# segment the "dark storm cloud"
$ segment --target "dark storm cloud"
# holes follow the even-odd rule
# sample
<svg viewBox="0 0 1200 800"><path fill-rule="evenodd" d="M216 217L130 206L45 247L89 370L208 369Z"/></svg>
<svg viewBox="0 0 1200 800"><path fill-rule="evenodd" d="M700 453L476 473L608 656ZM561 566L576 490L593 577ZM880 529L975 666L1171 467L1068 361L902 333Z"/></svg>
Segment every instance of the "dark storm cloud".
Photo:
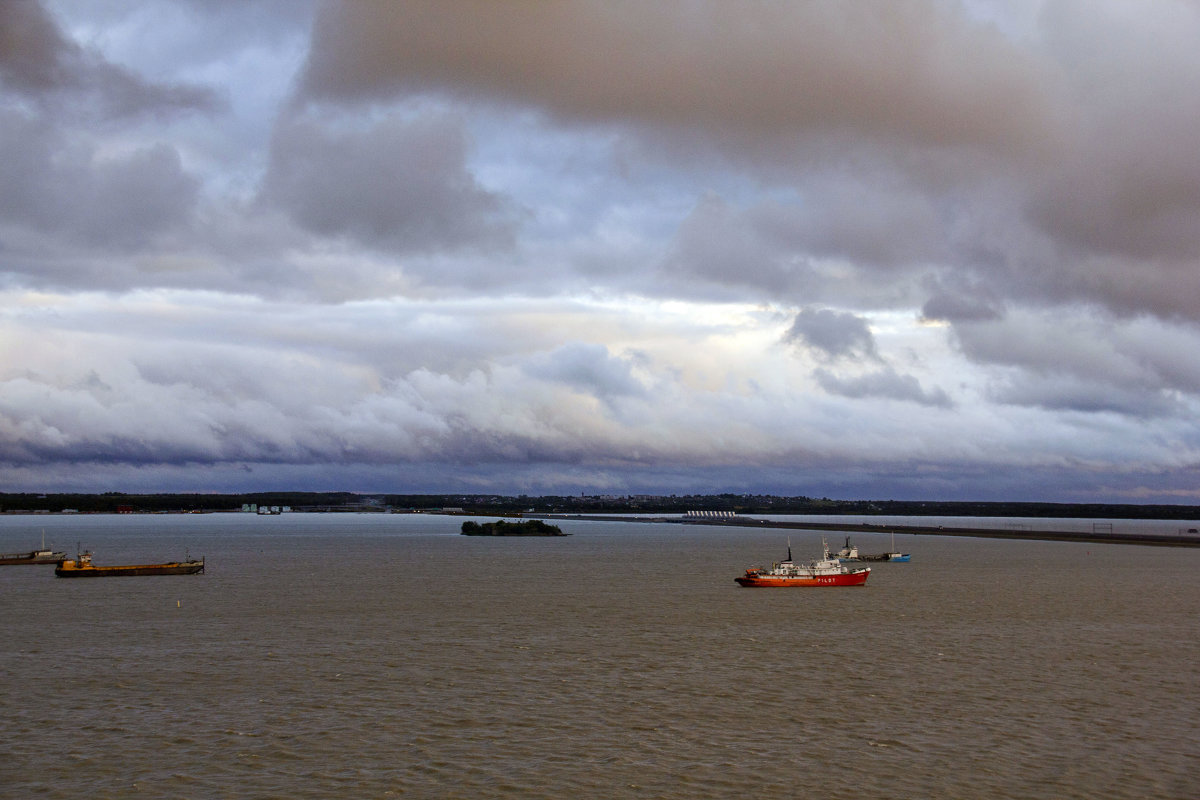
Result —
<svg viewBox="0 0 1200 800"><path fill-rule="evenodd" d="M786 295L795 292L797 285L811 283L806 264L790 262L782 248L742 218L719 197L710 193L701 200L680 226L674 247L666 262L668 272L688 277L697 277L718 284L768 290L778 295Z"/></svg>
<svg viewBox="0 0 1200 800"><path fill-rule="evenodd" d="M478 98L523 104L565 119L623 126L639 158L662 159L682 170L754 162L753 174L795 193L792 202L729 203L720 192L707 194L683 223L664 267L671 291L707 294L705 285L733 288L745 297L782 296L805 302L851 299L863 283L834 280L813 261L838 258L843 272L922 267L957 255L944 229L951 221L942 192L987 178L987 168L971 164L962 154L979 150L982 163L1012 171L1041 165L1061 123L1040 56L1022 50L949 4L920 2L866 6L829 3L681 4L516 4L404 2L378 5L329 5L318 17L300 96L358 104L440 90L468 102ZM689 288L679 277L701 278Z"/></svg>
<svg viewBox="0 0 1200 800"><path fill-rule="evenodd" d="M881 176L870 185L847 174L832 176L809 177L796 185L801 199L792 204L764 203L751 209L748 215L754 227L787 247L791 252L838 259L858 265L866 271L921 265L944 260L949 252L943 231L947 223L935 199L911 186Z"/></svg>
<svg viewBox="0 0 1200 800"><path fill-rule="evenodd" d="M820 368L814 371L814 375L822 388L831 394L854 399L873 398L896 400L943 408L952 406L950 398L939 387L927 392L915 377L898 373L890 366L867 374L844 378L838 376L826 369Z"/></svg>
<svg viewBox="0 0 1200 800"><path fill-rule="evenodd" d="M1011 314L1005 318L955 324L953 331L962 353L973 362L1011 371L1006 377L998 378L990 390L995 401L1083 411L1109 410L1136 416L1185 413L1182 398L1200 396L1200 361L1187 355L1200 349L1200 331L1193 328L1172 326L1149 317L1124 321L1103 316L1084 320L1045 312L1041 314Z"/></svg>
<svg viewBox="0 0 1200 800"><path fill-rule="evenodd" d="M199 180L185 173L178 152L168 145L159 145L135 151L124 158L96 163L90 171L90 182L78 187L64 208L70 211L63 216L77 221L78 229L85 241L130 246L142 244L155 233L185 222L192 208L199 188Z"/></svg>
<svg viewBox="0 0 1200 800"><path fill-rule="evenodd" d="M415 252L436 249L512 245L516 212L503 198L483 189L465 167L467 141L460 121L443 115L409 121L385 120L356 130L339 130L305 118L282 121L277 129L262 199L289 212L299 225L321 236L349 236L366 245L401 252Z"/></svg>
<svg viewBox="0 0 1200 800"><path fill-rule="evenodd" d="M157 236L187 223L199 190L199 180L185 171L178 152L169 145L160 144L111 155L102 155L86 147L72 147L52 129L21 114L0 110L0 147L7 156L0 161L0 182L6 187L0 195L0 223L24 224L47 234L64 235L80 244L116 248L130 248L146 244Z"/></svg>
<svg viewBox="0 0 1200 800"><path fill-rule="evenodd" d="M149 112L156 113L186 110L212 110L219 105L216 94L202 87L164 84L147 81L129 70L110 63L65 37L52 16L36 0L15 0L0 4L0 85L43 103L53 101L61 104L64 111L73 115L93 109L103 117L124 117Z"/></svg>
<svg viewBox="0 0 1200 800"><path fill-rule="evenodd" d="M713 192L705 194L681 224L665 264L667 274L700 280L716 286L757 290L775 298L794 298L809 301L836 298L844 289L845 281L832 280L818 264L818 260L835 261L841 274L852 271L864 276L880 270L896 273L921 268L945 252L936 229L940 223L926 199L900 189L893 193L866 192L849 181L838 184L823 180L802 186L802 196L794 202L765 201L745 209L738 209Z"/></svg>
<svg viewBox="0 0 1200 800"><path fill-rule="evenodd" d="M437 89L459 98L520 103L568 120L622 125L660 158L680 149L679 168L721 154L727 164L755 164L753 175L798 192L798 207L759 203L757 210L720 215L703 203L680 232L679 255L666 262L673 275L686 270L714 283L789 294L808 281L811 259L842 257L858 269L902 266L973 275L1003 301L1095 302L1125 312L1196 318L1200 249L1200 165L1193 148L1200 135L1200 57L1193 43L1200 37L1200 15L1188 4L1163 5L1151 14L1130 4L1059 2L1024 20L1034 27L1005 35L958 4L915 1L889 4L795 3L455 3L329 4L317 18L301 94L357 104ZM730 235L723 243L697 229L713 220Z"/></svg>
<svg viewBox="0 0 1200 800"><path fill-rule="evenodd" d="M850 313L821 309L806 308L797 313L793 323L784 336L784 341L805 348L824 362L847 362L860 361L873 362L879 366L871 371L843 377L824 367L814 369L813 375L819 385L829 394L854 399L875 398L911 402L926 406L945 408L952 405L950 398L939 387L927 391L914 376L899 373L880 356L875 338L866 319Z"/></svg>
<svg viewBox="0 0 1200 800"><path fill-rule="evenodd" d="M20 92L29 94L63 87L75 81L69 62L78 56L78 48L61 34L53 20L38 3L31 0L17 0L0 4L0 78L5 86Z"/></svg>
<svg viewBox="0 0 1200 800"><path fill-rule="evenodd" d="M1139 259L1196 259L1200 254L1200 166L1194 148L1200 129L1200 96L1193 90L1200 80L1200 57L1194 44L1200 34L1200 16L1194 3L1168 3L1147 14L1137 4L1063 2L1046 5L1044 30L1048 46L1053 49L1076 114L1077 137L1034 207L1038 223L1078 248L1095 253L1119 254Z"/></svg>
<svg viewBox="0 0 1200 800"><path fill-rule="evenodd" d="M734 132L811 125L826 129L867 126L884 136L1006 148L1036 136L1047 115L1030 58L995 34L972 24L951 5L917 0L887 4L803 3L642 3L638 2L496 3L480 0L450 4L429 0L415 2L329 4L319 16L305 79L305 91L322 98L377 98L416 88L441 87L466 94L489 93L546 108L569 118L642 120L665 125L715 125Z"/></svg>
<svg viewBox="0 0 1200 800"><path fill-rule="evenodd" d="M981 286L976 285L969 287L942 287L930 296L921 310L922 319L954 322L987 321L1003 318L1003 306L991 291Z"/></svg>
<svg viewBox="0 0 1200 800"><path fill-rule="evenodd" d="M827 358L836 359L858 357L874 360L878 359L875 340L865 319L851 313L822 309L806 308L797 313L792 325L785 335L785 341L806 347Z"/></svg>
<svg viewBox="0 0 1200 800"><path fill-rule="evenodd" d="M167 118L179 119L188 111L215 111L217 93L202 87L146 79L67 38L54 17L35 1L0 3L0 85L8 102L0 104L0 186L0 237L9 258L8 269L30 281L54 284L109 280L81 266L105 252L131 252L186 230L192 221L201 186L200 178L187 170L175 144L136 135L113 135L124 126L161 123ZM112 275L125 271L108 265L102 271Z"/></svg>
<svg viewBox="0 0 1200 800"><path fill-rule="evenodd" d="M998 382L989 389L989 395L995 403L1034 407L1052 411L1066 411L1088 413L1106 412L1137 418L1171 416L1186 412L1186 407L1168 392L1150 391L1141 386L1115 386L1108 381L1084 379L1073 375L1038 375L1021 373L1006 381Z"/></svg>

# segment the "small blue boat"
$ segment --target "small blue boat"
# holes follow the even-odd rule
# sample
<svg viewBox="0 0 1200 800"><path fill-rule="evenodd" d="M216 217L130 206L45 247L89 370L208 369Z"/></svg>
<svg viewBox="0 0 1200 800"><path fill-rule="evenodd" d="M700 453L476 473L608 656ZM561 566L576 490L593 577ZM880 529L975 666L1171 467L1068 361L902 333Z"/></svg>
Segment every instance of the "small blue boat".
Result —
<svg viewBox="0 0 1200 800"><path fill-rule="evenodd" d="M894 531L891 533L892 551L885 554L887 561L894 562L909 562L911 558L911 554L901 553L895 550Z"/></svg>

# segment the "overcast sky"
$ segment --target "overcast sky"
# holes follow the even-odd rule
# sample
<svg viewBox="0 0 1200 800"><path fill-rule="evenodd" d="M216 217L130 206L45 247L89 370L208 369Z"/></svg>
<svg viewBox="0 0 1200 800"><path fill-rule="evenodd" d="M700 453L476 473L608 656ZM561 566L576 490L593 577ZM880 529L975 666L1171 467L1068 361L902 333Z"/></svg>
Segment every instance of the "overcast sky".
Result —
<svg viewBox="0 0 1200 800"><path fill-rule="evenodd" d="M845 498L1200 503L1200 5L1194 2L988 0L856 2L589 2L210 0L7 0L0 16L0 491L253 491L262 489L569 494L759 492Z"/></svg>

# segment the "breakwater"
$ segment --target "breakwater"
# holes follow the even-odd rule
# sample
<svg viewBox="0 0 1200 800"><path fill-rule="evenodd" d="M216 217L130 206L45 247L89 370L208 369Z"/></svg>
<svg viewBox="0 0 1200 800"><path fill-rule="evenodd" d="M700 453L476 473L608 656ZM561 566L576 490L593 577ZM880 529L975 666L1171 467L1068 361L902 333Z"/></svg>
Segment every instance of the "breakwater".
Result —
<svg viewBox="0 0 1200 800"><path fill-rule="evenodd" d="M802 520L770 520L747 517L710 518L661 516L641 517L614 515L550 514L524 513L523 518L661 524L699 525L721 527L769 528L839 532L847 534L902 534L1096 543L1131 544L1180 547L1200 547L1200 533L1191 528L1178 533L1153 533L1110 530L1072 531L1049 529L976 527L957 525L910 525L904 524L844 523Z"/></svg>

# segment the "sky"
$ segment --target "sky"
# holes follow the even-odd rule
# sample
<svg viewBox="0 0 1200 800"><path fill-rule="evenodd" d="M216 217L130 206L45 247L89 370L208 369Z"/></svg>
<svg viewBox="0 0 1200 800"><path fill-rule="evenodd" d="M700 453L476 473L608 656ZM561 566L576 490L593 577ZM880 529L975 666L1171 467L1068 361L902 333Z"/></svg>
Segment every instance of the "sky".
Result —
<svg viewBox="0 0 1200 800"><path fill-rule="evenodd" d="M276 490L516 494L764 493L845 499L1005 500L1192 504L1200 502L1200 146L1200 4L1189 0L897 0L890 2L359 0L9 0L0 6L0 492L234 492Z"/></svg>

